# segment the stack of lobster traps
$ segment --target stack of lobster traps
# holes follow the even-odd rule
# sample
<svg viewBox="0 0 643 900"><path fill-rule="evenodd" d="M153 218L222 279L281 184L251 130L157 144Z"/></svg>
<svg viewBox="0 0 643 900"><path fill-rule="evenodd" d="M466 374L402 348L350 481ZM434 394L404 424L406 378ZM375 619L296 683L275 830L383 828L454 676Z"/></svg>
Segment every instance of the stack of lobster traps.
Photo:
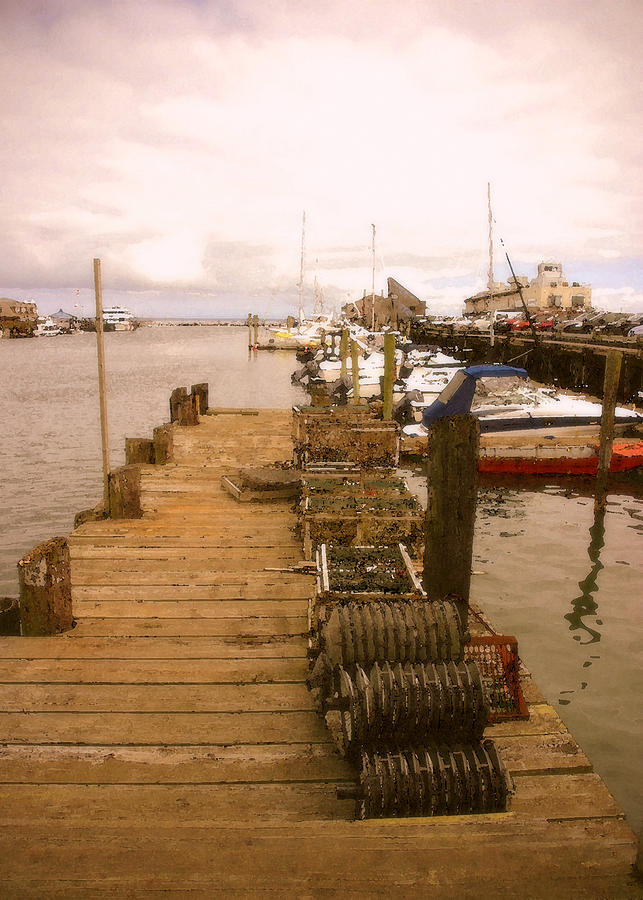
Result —
<svg viewBox="0 0 643 900"><path fill-rule="evenodd" d="M292 437L293 441L293 458L296 466L306 471L334 471L344 468L392 469L397 465L399 458L400 429L397 423L376 418L368 406L348 406L320 407L293 407Z"/></svg>
<svg viewBox="0 0 643 900"><path fill-rule="evenodd" d="M307 559L316 560L317 588L309 607L311 672L307 683L341 753L356 767L355 785L338 793L355 799L357 818L485 813L506 811L514 787L493 741L484 738L485 728L493 721L527 713L520 692L517 651L514 638L471 637L456 597L429 600L416 573L412 560L421 556L424 537L424 511L395 469L398 459L397 425L374 419L367 407L293 408L294 463L303 471L298 521Z"/></svg>
<svg viewBox="0 0 643 900"><path fill-rule="evenodd" d="M487 682L471 648L471 639L454 598L428 601L404 544L373 547L322 546L317 549L318 586L310 607L310 689L341 753L357 767L356 786L339 794L355 798L358 818L484 813L506 811L513 788L512 781L492 740L484 739L484 732L494 715Z"/></svg>
<svg viewBox="0 0 643 900"><path fill-rule="evenodd" d="M311 558L312 548L321 544L369 546L385 546L403 542L414 557L420 553L424 538L424 512L419 502L408 489L405 480L388 471L359 469L352 472L303 472L299 512L300 532L307 558Z"/></svg>

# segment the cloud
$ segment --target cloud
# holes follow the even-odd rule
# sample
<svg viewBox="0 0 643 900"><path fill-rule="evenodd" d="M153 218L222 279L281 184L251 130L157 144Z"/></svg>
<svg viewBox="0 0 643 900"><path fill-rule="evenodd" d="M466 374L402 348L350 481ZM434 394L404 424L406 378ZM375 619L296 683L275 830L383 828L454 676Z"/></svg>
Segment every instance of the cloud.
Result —
<svg viewBox="0 0 643 900"><path fill-rule="evenodd" d="M614 265L639 254L643 235L636 84L640 67L635 3L489 2L312 3L149 0L145 4L55 1L6 3L0 60L3 82L3 223L0 245L4 283L20 291L91 284L91 258L101 256L106 282L116 289L148 292L166 304L182 292L200 292L245 310L247 297L280 297L292 304L298 278L301 211L306 208L309 283L315 268L330 298L370 288L370 222L377 223L378 279L405 270L421 288L453 276L478 289L484 281L487 224L486 184L492 180L496 231L522 266L552 256L565 262L600 256Z"/></svg>

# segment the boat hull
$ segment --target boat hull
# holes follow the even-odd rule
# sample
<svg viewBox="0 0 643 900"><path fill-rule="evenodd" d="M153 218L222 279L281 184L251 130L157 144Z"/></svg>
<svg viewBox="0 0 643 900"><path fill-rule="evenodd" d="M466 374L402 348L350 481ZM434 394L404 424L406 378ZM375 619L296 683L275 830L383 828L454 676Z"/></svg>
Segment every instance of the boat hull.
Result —
<svg viewBox="0 0 643 900"><path fill-rule="evenodd" d="M598 450L596 446L588 449L589 453L580 455L578 447L570 447L568 453L563 453L559 456L542 456L537 452L543 448L533 447L533 453L524 448L520 456L487 455L481 451L477 469L482 473L497 474L530 475L596 475L598 468ZM610 473L624 472L643 466L643 441L637 442L614 442L610 465Z"/></svg>

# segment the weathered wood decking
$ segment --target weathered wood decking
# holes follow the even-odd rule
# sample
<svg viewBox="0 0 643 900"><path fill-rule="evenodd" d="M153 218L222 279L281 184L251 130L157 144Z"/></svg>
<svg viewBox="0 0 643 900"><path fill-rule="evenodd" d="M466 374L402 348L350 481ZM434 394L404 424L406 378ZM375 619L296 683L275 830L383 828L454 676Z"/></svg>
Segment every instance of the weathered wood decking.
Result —
<svg viewBox="0 0 643 900"><path fill-rule="evenodd" d="M144 519L90 523L79 528L71 538L74 612L79 624L71 633L52 638L0 638L0 765L2 897L123 897L157 895L203 897L226 894L308 897L345 895L464 898L495 897L640 897L631 869L636 843L622 813L552 708L526 679L531 720L497 725L488 730L503 752L518 786L511 812L494 816L352 822L352 802L337 800L336 785L351 780L351 769L337 756L305 687L307 602L313 588L312 576L274 571L301 560L301 544L292 533L295 518L287 503L239 504L220 488L220 474L242 463L266 464L290 458L290 413L265 412L256 417L203 418L198 428L176 429L176 464L144 470Z"/></svg>

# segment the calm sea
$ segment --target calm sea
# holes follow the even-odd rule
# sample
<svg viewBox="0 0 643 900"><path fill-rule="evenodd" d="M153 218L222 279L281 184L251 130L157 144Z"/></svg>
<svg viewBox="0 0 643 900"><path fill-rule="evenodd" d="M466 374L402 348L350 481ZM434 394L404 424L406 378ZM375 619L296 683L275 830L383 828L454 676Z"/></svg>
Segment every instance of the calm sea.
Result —
<svg viewBox="0 0 643 900"><path fill-rule="evenodd" d="M640 834L643 827L643 723L641 717L641 612L643 501L640 490L623 486L611 495L604 520L595 520L589 483L580 480L559 485L547 480L518 487L483 484L480 490L473 563L472 592L498 630L518 636L521 657L628 815L632 827ZM0 595L17 595L16 562L42 540L71 531L75 512L95 504L103 494L95 335L77 335L0 343ZM177 386L209 382L210 405L273 408L286 408L307 398L289 379L297 361L287 352L248 354L245 327L170 327L105 334L111 466L123 464L125 437L150 437L154 427L168 420L169 394ZM421 495L422 477L412 480Z"/></svg>

